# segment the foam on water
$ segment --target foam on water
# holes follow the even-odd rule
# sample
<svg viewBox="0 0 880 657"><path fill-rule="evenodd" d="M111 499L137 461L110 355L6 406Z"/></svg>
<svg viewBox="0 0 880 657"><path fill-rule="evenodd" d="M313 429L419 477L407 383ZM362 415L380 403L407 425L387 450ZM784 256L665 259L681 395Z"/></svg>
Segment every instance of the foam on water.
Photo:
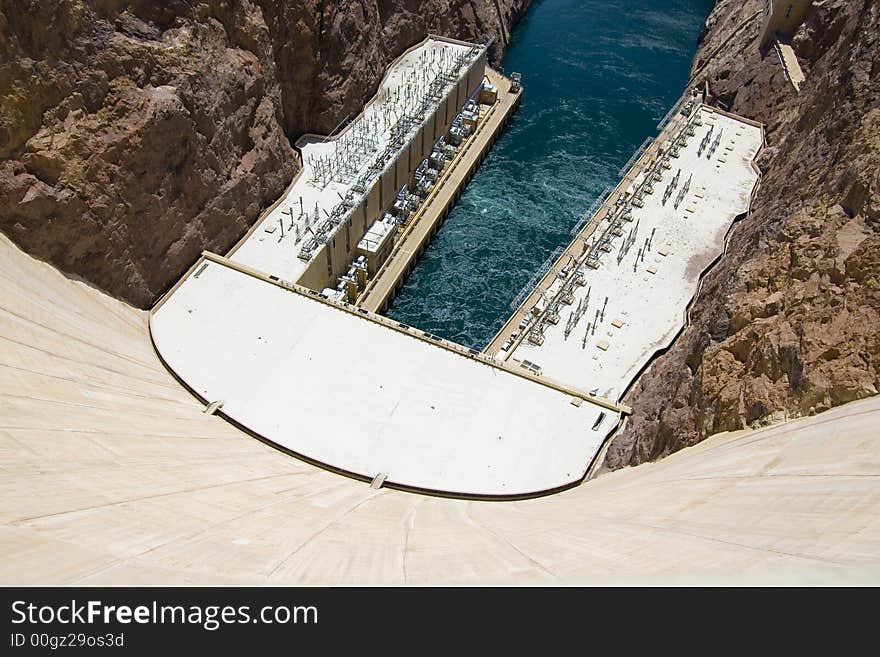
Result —
<svg viewBox="0 0 880 657"><path fill-rule="evenodd" d="M684 89L699 31L714 3L710 0L658 0L624 4L607 0L537 0L514 32L504 62L505 71L522 71L525 92L520 109L497 142L387 312L390 317L473 348L482 349L510 315L510 303L554 248L569 243L571 228L605 187L617 181L617 172L646 137L656 135L655 126Z"/></svg>

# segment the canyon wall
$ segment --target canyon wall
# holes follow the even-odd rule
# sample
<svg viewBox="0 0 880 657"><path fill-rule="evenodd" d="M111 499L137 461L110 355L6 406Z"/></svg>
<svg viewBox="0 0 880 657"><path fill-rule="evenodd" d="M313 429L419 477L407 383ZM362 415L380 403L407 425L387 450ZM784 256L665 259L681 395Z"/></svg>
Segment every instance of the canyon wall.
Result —
<svg viewBox="0 0 880 657"><path fill-rule="evenodd" d="M607 450L604 466L611 469L655 459L718 433L816 413L849 401L876 394L880 385L880 4L872 0L817 0L791 44L807 77L798 94L785 78L776 51L759 52L762 0L719 0L704 29L694 64L694 82L709 91L711 100L719 106L767 124L767 147L757 162L764 174L750 214L734 226L725 257L706 277L690 311L690 323L673 346L636 383L626 398L635 413Z"/></svg>
<svg viewBox="0 0 880 657"><path fill-rule="evenodd" d="M390 61L430 32L471 40L497 36L490 56L497 62L514 24L531 0L369 0L338 2L323 0L128 1L121 0L0 0L0 229L29 253L138 307L149 307L195 260L203 249L224 253L283 191L301 166L291 143L304 132L328 133L348 116L354 117L373 94Z"/></svg>

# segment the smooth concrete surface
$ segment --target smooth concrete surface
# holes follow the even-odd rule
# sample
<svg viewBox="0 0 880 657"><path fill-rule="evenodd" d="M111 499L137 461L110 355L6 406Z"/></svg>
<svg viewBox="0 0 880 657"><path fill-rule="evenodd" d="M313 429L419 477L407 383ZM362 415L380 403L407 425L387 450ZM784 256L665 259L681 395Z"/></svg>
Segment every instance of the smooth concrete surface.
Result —
<svg viewBox="0 0 880 657"><path fill-rule="evenodd" d="M192 396L166 373L149 344L146 315L62 276L54 269L28 258L0 235L0 584L263 584L622 583L879 584L880 573L880 397L861 401L809 418L753 432L717 436L659 462L609 474L558 495L522 502L476 502L442 499L380 489L309 466L241 434L220 418L203 414Z"/></svg>
<svg viewBox="0 0 880 657"><path fill-rule="evenodd" d="M774 39L774 46L787 79L798 94L800 87L806 78L801 68L796 55L790 44Z"/></svg>
<svg viewBox="0 0 880 657"><path fill-rule="evenodd" d="M198 278L191 274L151 317L150 328L158 353L182 380L206 401L223 401L223 412L253 432L302 456L369 479L385 472L389 484L456 494L503 496L532 494L579 482L605 438L615 426L618 416L587 400L575 406L567 394L389 328L354 312L348 312L215 262L197 268ZM605 418L595 432L591 428L601 415Z"/></svg>

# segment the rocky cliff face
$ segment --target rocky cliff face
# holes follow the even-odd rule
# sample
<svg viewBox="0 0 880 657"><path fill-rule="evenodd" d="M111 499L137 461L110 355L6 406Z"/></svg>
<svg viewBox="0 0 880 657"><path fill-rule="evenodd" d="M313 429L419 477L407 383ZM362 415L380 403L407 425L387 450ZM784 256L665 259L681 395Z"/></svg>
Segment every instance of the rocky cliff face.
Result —
<svg viewBox="0 0 880 657"><path fill-rule="evenodd" d="M147 0L0 0L0 228L28 252L137 306L148 307L206 249L224 252L285 189L300 165L290 143L304 132L327 133L348 115L354 116L373 93L390 60L430 32L472 40L494 34L498 40L492 53L497 59L513 25L531 0L364 0L357 2L298 0L151 1Z"/></svg>
<svg viewBox="0 0 880 657"><path fill-rule="evenodd" d="M698 83L707 82L711 96L722 107L766 123L768 147L758 161L764 175L751 212L733 231L726 256L704 281L690 313L690 322L671 350L656 361L627 395L635 413L625 430L609 446L604 466L614 468L655 459L716 433L769 423L788 417L813 414L854 399L876 394L880 385L880 3L870 0L817 0L792 44L807 78L798 95L785 79L776 52L758 52L760 18L749 19L764 2L721 0L708 20L694 65Z"/></svg>

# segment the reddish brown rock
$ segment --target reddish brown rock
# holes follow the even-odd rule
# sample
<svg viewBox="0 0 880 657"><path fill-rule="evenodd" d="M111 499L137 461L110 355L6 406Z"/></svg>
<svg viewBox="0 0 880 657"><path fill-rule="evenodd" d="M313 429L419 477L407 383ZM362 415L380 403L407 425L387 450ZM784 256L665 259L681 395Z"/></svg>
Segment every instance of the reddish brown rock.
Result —
<svg viewBox="0 0 880 657"><path fill-rule="evenodd" d="M807 77L798 95L785 79L775 51L758 52L759 20L747 20L764 4L759 0L719 2L707 23L694 64L698 82L705 78L714 101L723 107L766 123L768 147L758 161L764 175L750 215L735 227L726 256L706 277L691 313L691 322L674 345L638 380L626 398L635 411L625 430L610 443L603 466L612 469L661 457L717 432L767 424L784 418L817 413L848 401L877 393L880 382L880 68L880 4L866 0L829 0L815 4L792 44Z"/></svg>
<svg viewBox="0 0 880 657"><path fill-rule="evenodd" d="M206 249L223 253L282 192L300 166L291 144L302 132L328 132L373 94L389 61L430 32L470 39L498 34L497 57L511 27L530 0L427 0L372 0L360 3L338 3L315 0L229 0L222 2L79 0L0 0L0 228L28 252L137 306L148 307Z"/></svg>

